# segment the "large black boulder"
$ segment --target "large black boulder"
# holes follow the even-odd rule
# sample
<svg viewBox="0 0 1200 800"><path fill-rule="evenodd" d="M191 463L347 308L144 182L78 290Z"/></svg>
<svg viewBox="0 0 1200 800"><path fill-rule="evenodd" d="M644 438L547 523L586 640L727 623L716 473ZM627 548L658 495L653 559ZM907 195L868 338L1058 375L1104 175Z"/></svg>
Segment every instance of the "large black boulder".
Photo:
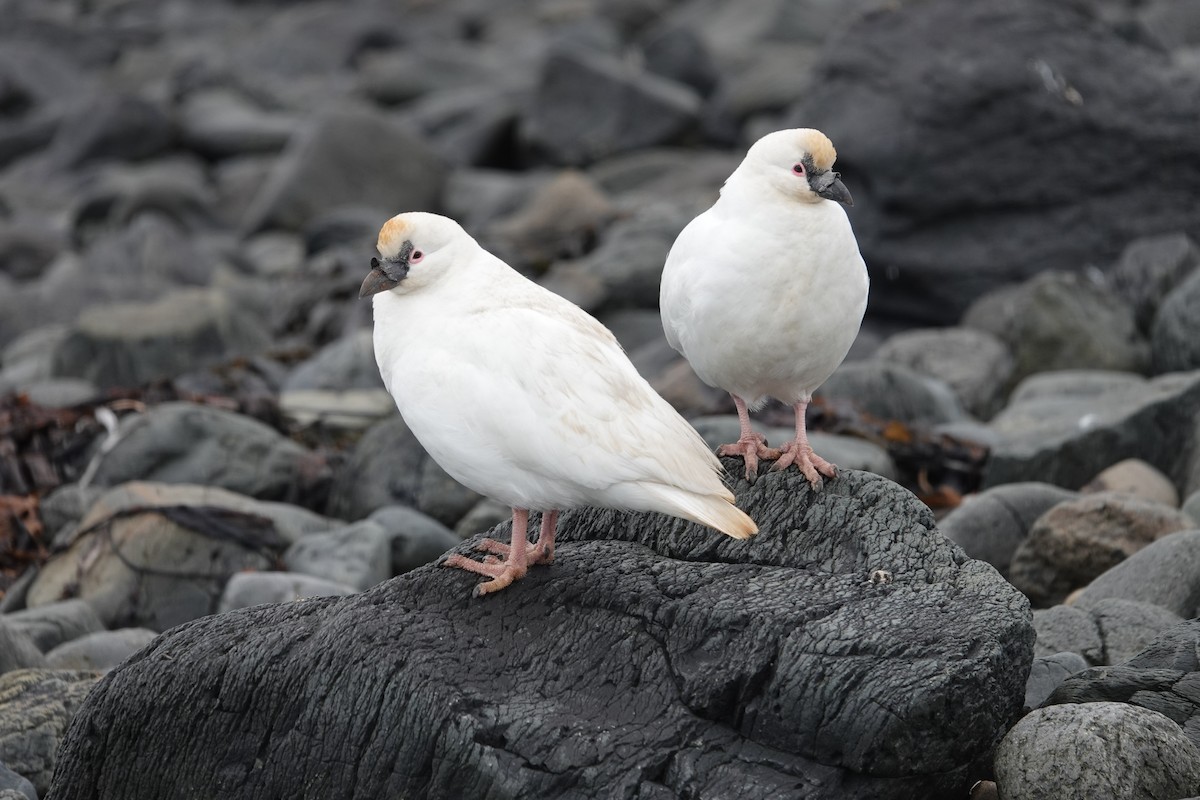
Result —
<svg viewBox="0 0 1200 800"><path fill-rule="evenodd" d="M1090 14L1086 3L1033 0L895 2L864 17L827 46L809 91L788 116L788 123L820 128L832 138L856 204L850 215L873 279L872 310L944 323L956 321L971 300L1000 284L1021 280L1047 269L1076 270L1113 261L1130 241L1145 235L1179 231L1200 235L1200 217L1193 212L1200 197L1200 136L1196 135L1194 108L1200 107L1200 78L1174 65L1168 53L1126 38Z"/></svg>
<svg viewBox="0 0 1200 800"><path fill-rule="evenodd" d="M430 565L358 595L252 607L194 621L167 632L104 679L76 716L59 755L51 799L195 796L365 798L402 796L452 798L680 797L961 798L1022 703L1034 640L1028 603L988 565L971 559L936 531L931 513L900 486L868 473L847 472L815 494L795 470L736 485L740 503L762 526L759 536L742 543L664 515L588 510L563 515L557 559L501 593L476 600L473 575Z"/></svg>

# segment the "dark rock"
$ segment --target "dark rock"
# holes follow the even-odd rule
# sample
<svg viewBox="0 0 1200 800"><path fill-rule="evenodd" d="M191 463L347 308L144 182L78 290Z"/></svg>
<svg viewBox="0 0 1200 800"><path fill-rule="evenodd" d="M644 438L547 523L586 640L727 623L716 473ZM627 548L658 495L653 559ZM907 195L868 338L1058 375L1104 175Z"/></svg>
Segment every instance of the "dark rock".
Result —
<svg viewBox="0 0 1200 800"><path fill-rule="evenodd" d="M19 389L28 398L29 402L47 409L66 409L98 402L104 397L98 386L87 380L71 378L52 378L23 384Z"/></svg>
<svg viewBox="0 0 1200 800"><path fill-rule="evenodd" d="M38 795L33 784L22 776L14 772L5 765L0 762L0 800L38 800Z"/></svg>
<svg viewBox="0 0 1200 800"><path fill-rule="evenodd" d="M45 666L45 661L41 652L29 634L19 627L8 623L6 617L0 617L0 674L6 673L27 668Z"/></svg>
<svg viewBox="0 0 1200 800"><path fill-rule="evenodd" d="M1001 407L1013 371L1013 358L1007 346L998 338L986 332L967 328L936 328L906 331L890 337L871 355L875 360L908 367L919 373L942 381L951 387L968 412L985 420Z"/></svg>
<svg viewBox="0 0 1200 800"><path fill-rule="evenodd" d="M436 210L445 178L446 167L420 138L383 116L359 111L324 112L294 134L247 213L244 229L251 232L273 227L300 231L314 216L340 205L353 204L375 207L388 214L406 210Z"/></svg>
<svg viewBox="0 0 1200 800"><path fill-rule="evenodd" d="M1153 0L1139 8L1138 18L1153 38L1165 48L1174 49L1189 45L1200 45L1200 6L1193 0Z"/></svg>
<svg viewBox="0 0 1200 800"><path fill-rule="evenodd" d="M897 485L860 473L847 473L815 495L797 472L766 475L752 488L738 482L742 506L760 522L762 534L739 543L694 525L660 516L609 511L574 511L561 518L558 558L498 595L479 600L469 596L475 577L429 566L358 595L233 611L171 631L137 659L110 673L76 718L55 774L55 799L92 795L118 773L124 798L171 795L186 774L190 792L318 793L331 798L361 793L478 796L502 783L506 796L602 796L617 791L645 796L807 796L815 798L921 798L967 792L974 770L1022 702L1032 643L1026 602L985 565L972 561L934 532L931 513ZM894 576L891 583L871 583L869 573L886 567ZM620 728L624 745L613 746L602 732ZM316 737L291 735L300 723ZM413 735L413 731L443 730L446 736ZM168 758L172 770L148 769ZM240 714L211 713L219 704Z"/></svg>
<svg viewBox="0 0 1200 800"><path fill-rule="evenodd" d="M1066 678L1089 667L1086 660L1076 652L1063 652L1047 656L1039 656L1034 659L1026 686L1025 708L1034 709L1041 705Z"/></svg>
<svg viewBox="0 0 1200 800"><path fill-rule="evenodd" d="M383 529L390 541L391 553L391 575L401 574L433 561L452 548L459 544L462 538L436 520L414 509L401 506L385 506L372 513L368 519Z"/></svg>
<svg viewBox="0 0 1200 800"><path fill-rule="evenodd" d="M45 796L55 769L59 744L74 714L98 677L96 673L55 670L30 669L0 675L0 762L27 778L38 792Z"/></svg>
<svg viewBox="0 0 1200 800"><path fill-rule="evenodd" d="M760 43L747 53L743 63L737 71L728 75L719 92L719 98L726 111L736 120L741 121L756 114L778 113L805 96L810 90L810 85L820 53L820 47L791 41L786 43L770 42ZM770 130L796 126L778 124L772 119ZM760 134L756 130L754 139Z"/></svg>
<svg viewBox="0 0 1200 800"><path fill-rule="evenodd" d="M271 279L286 279L301 274L305 265L306 246L304 239L295 234L279 231L269 231L250 237L244 242L241 252L241 259L249 265L255 275Z"/></svg>
<svg viewBox="0 0 1200 800"><path fill-rule="evenodd" d="M1109 280L1115 290L1133 308L1138 326L1143 332L1149 332L1159 307L1166 296L1190 274L1200 268L1200 248L1186 233L1169 233L1136 239L1128 245L1108 273Z"/></svg>
<svg viewBox="0 0 1200 800"><path fill-rule="evenodd" d="M1038 708L1022 719L1005 737L996 750L994 766L999 796L1029 800L1059 800L1070 797L1185 798L1200 790L1200 748L1191 742L1169 718L1155 712L1121 703L1088 703Z"/></svg>
<svg viewBox="0 0 1200 800"><path fill-rule="evenodd" d="M363 520L331 531L308 535L293 543L283 555L283 564L290 571L314 576L361 590L367 589L391 577L391 554L390 541L386 531L379 525L369 520Z"/></svg>
<svg viewBox="0 0 1200 800"><path fill-rule="evenodd" d="M1200 271L1196 271L1167 295L1158 311L1153 325L1152 340L1154 364L1156 371L1163 372L1200 369Z"/></svg>
<svg viewBox="0 0 1200 800"><path fill-rule="evenodd" d="M64 244L59 234L34 220L20 220L11 222L0 219L0 272L18 281L32 280L40 276L61 250Z"/></svg>
<svg viewBox="0 0 1200 800"><path fill-rule="evenodd" d="M158 635L155 631L143 628L125 628L116 630L96 632L58 646L46 654L47 666L53 669L107 671L120 664L130 655L148 644Z"/></svg>
<svg viewBox="0 0 1200 800"><path fill-rule="evenodd" d="M202 484L226 489L260 499L315 504L321 503L331 474L323 459L256 420L212 407L179 402L162 404L144 413L122 418L117 443L99 456L93 483L99 486L111 486L135 480Z"/></svg>
<svg viewBox="0 0 1200 800"><path fill-rule="evenodd" d="M1081 486L1104 468L1125 458L1139 458L1151 464L1180 485L1184 485L1190 456L1196 448L1194 426L1200 410L1200 372L1164 375L1145 382L1122 374L1084 394L1072 394L1077 388L1087 389L1088 373L1064 372L1029 379L1028 384L1047 388L1047 393L1023 395L1018 389L1008 407L989 423L1002 437L992 449L984 474L985 487L1022 480L1038 480L1073 488Z"/></svg>
<svg viewBox="0 0 1200 800"><path fill-rule="evenodd" d="M41 652L45 653L66 642L74 640L86 635L104 630L103 624L90 605L83 600L74 599L22 610L4 615L3 622L10 630L17 630L27 635Z"/></svg>
<svg viewBox="0 0 1200 800"><path fill-rule="evenodd" d="M526 93L519 90L502 89L491 81L483 85L432 94L414 103L401 118L421 133L446 162L457 165L498 166L513 166L517 122Z"/></svg>
<svg viewBox="0 0 1200 800"><path fill-rule="evenodd" d="M833 401L843 400L851 403L860 410L885 420L895 420L908 424L922 424L929 425L962 420L966 416L953 390L943 381L923 375L907 367L867 360L843 364L818 390L817 396Z"/></svg>
<svg viewBox="0 0 1200 800"><path fill-rule="evenodd" d="M517 211L548 178L540 172L515 173L490 169L460 168L452 172L448 178L443 198L446 214L459 221L466 231L485 231L489 224Z"/></svg>
<svg viewBox="0 0 1200 800"><path fill-rule="evenodd" d="M56 352L53 369L56 375L84 378L102 387L135 387L156 380L173 377L187 371L255 354L267 348L271 335L257 316L245 312L227 292L209 289L185 289L171 293L151 302L99 306L84 312L73 330Z"/></svg>
<svg viewBox="0 0 1200 800"><path fill-rule="evenodd" d="M661 317L658 311L653 309L621 309L598 316L599 321L612 332L627 353L631 353L651 342L666 342L662 327Z"/></svg>
<svg viewBox="0 0 1200 800"><path fill-rule="evenodd" d="M963 503L940 521L939 528L946 537L963 548L970 557L980 559L993 565L1006 578L1013 555L1033 524L1045 511L1059 503L1076 497L1075 493L1049 484L1033 482L1023 482L994 487L978 494L966 497Z"/></svg>
<svg viewBox="0 0 1200 800"><path fill-rule="evenodd" d="M161 154L173 143L174 133L170 118L157 104L141 97L125 94L103 94L95 97L69 112L63 120L51 146L51 158L66 167L76 167L89 160L141 160Z"/></svg>
<svg viewBox="0 0 1200 800"><path fill-rule="evenodd" d="M292 572L241 572L232 576L226 584L219 603L218 612L223 613L230 610L268 603L289 602L310 597L343 596L356 593L355 588L316 577Z"/></svg>
<svg viewBox="0 0 1200 800"><path fill-rule="evenodd" d="M1187 619L1200 614L1200 530L1193 529L1168 536L1146 546L1093 580L1075 599L1076 605L1084 608L1093 607L1105 599L1122 599L1154 604Z"/></svg>
<svg viewBox="0 0 1200 800"><path fill-rule="evenodd" d="M1072 606L1056 605L1050 608L1034 610L1033 615L1034 625L1037 635L1034 653L1038 657L1046 657L1063 652L1077 653L1091 665L1105 664L1104 644L1097 621L1090 613Z"/></svg>
<svg viewBox="0 0 1200 800"><path fill-rule="evenodd" d="M1141 236L1180 231L1200 236L1200 220L1193 212L1200 175L1200 145L1188 112L1200 99L1200 79L1181 74L1165 52L1124 37L1091 15L1084 4L1010 0L983 5L942 0L893 6L865 15L825 50L807 92L786 121L818 128L831 137L841 156L838 164L856 201L852 221L872 279L871 309L883 313L953 324L972 299L1000 285L1052 269L1074 269L1111 262L1128 242ZM1129 175L1158 175L1154 181L1128 180ZM1108 167L1120 163L1120 178Z"/></svg>
<svg viewBox="0 0 1200 800"><path fill-rule="evenodd" d="M1149 356L1147 343L1136 328L1131 310L1108 288L1079 275L1064 273L1043 273L1018 286L999 289L982 296L968 308L962 319L963 325L989 332L1003 340L1011 349L1014 360L1013 382L1040 372L1070 369L1090 369L1139 372L1146 368Z"/></svg>
<svg viewBox="0 0 1200 800"><path fill-rule="evenodd" d="M681 148L649 148L609 157L590 167L588 173L605 191L627 205L639 208L660 202L665 198L677 199L690 198L689 208L694 208L692 217L708 208L718 199L720 187L741 161L745 154Z"/></svg>
<svg viewBox="0 0 1200 800"><path fill-rule="evenodd" d="M671 142L679 138L696 124L701 103L694 91L681 84L638 69L609 56L582 49L559 48L552 51L542 69L540 83L521 122L521 135L530 145L556 163L571 165L587 164L610 154Z"/></svg>
<svg viewBox="0 0 1200 800"><path fill-rule="evenodd" d="M690 27L670 24L657 27L643 38L642 46L646 67L650 72L691 87L702 96L708 96L717 86L720 74L702 38Z"/></svg>
<svg viewBox="0 0 1200 800"><path fill-rule="evenodd" d="M1085 493L1118 492L1137 497L1145 501L1175 508L1179 507L1179 495L1169 478L1149 464L1139 459L1125 459L1103 470L1080 490Z"/></svg>
<svg viewBox="0 0 1200 800"><path fill-rule="evenodd" d="M1063 600L1074 589L1082 587L1138 550L1173 533L1193 527L1191 519L1178 510L1121 494L1092 494L1057 504L1038 518L1014 553L1009 572L1009 580L1026 594L1035 605L1047 606Z"/></svg>
<svg viewBox="0 0 1200 800"><path fill-rule="evenodd" d="M204 285L210 282L221 252L212 253L203 239L196 235L210 232L219 216L218 200L207 184L203 166L199 161L181 158L156 160L143 164L123 164L106 167L96 179L72 196L69 217L70 232L76 244L88 248L87 263L92 270L145 277L163 277L190 284ZM139 299L143 294L122 299Z"/></svg>
<svg viewBox="0 0 1200 800"><path fill-rule="evenodd" d="M1065 680L1048 699L1047 704L1092 704L1100 702L1127 703L1165 715L1180 727L1193 744L1200 746L1200 635L1200 621L1192 619L1178 624L1164 631L1143 651L1123 664L1086 670Z"/></svg>
<svg viewBox="0 0 1200 800"><path fill-rule="evenodd" d="M377 423L366 431L335 478L329 501L329 514L348 519L360 519L385 506L398 505L410 506L449 526L455 524L479 500L479 495L457 483L428 456L399 415Z"/></svg>
<svg viewBox="0 0 1200 800"><path fill-rule="evenodd" d="M512 515L512 509L500 502L485 498L478 503L464 516L457 523L454 530L455 535L461 539L469 538L477 534L485 532L510 520Z"/></svg>
<svg viewBox="0 0 1200 800"><path fill-rule="evenodd" d="M1190 516L1200 525L1200 490L1188 496L1182 504L1182 510Z"/></svg>

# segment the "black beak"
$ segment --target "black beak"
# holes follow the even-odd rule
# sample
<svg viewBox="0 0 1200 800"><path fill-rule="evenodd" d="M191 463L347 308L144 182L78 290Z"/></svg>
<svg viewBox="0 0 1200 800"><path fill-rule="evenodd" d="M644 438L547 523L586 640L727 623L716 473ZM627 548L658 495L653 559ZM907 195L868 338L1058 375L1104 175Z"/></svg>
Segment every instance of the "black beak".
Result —
<svg viewBox="0 0 1200 800"><path fill-rule="evenodd" d="M381 262L376 258L371 258L372 269L361 284L359 298L364 298L394 288L406 277L409 271L407 260Z"/></svg>
<svg viewBox="0 0 1200 800"><path fill-rule="evenodd" d="M845 185L841 182L839 172L828 171L818 175L814 175L810 182L811 189L820 197L844 204L848 206L853 206L853 200Z"/></svg>

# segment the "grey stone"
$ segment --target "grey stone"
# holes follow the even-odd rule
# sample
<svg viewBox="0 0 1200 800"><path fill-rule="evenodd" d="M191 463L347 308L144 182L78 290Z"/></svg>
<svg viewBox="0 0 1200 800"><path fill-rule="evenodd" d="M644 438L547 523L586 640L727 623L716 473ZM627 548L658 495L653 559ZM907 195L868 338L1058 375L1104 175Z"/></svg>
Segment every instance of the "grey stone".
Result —
<svg viewBox="0 0 1200 800"><path fill-rule="evenodd" d="M1080 490L1085 493L1108 492L1117 492L1135 496L1146 501L1175 508L1179 507L1179 495L1169 478L1151 465L1139 459L1126 459L1106 468Z"/></svg>
<svg viewBox="0 0 1200 800"><path fill-rule="evenodd" d="M445 179L445 166L421 139L381 115L357 111L321 112L311 123L296 132L248 211L244 228L251 232L274 227L299 231L313 216L339 205L352 204L372 206L386 211L435 209Z"/></svg>
<svg viewBox="0 0 1200 800"><path fill-rule="evenodd" d="M525 203L535 189L548 178L537 170L521 173L490 169L461 168L452 171L447 180L443 201L447 214L457 220L467 231L485 231L489 224L513 213Z"/></svg>
<svg viewBox="0 0 1200 800"><path fill-rule="evenodd" d="M39 509L43 524L53 541L64 528L77 522L105 491L102 487L82 486L78 483L62 485L40 500Z"/></svg>
<svg viewBox="0 0 1200 800"><path fill-rule="evenodd" d="M391 539L381 525L369 520L364 520L329 532L313 534L303 537L291 545L283 556L283 562L290 571L311 575L363 591L391 577Z"/></svg>
<svg viewBox="0 0 1200 800"><path fill-rule="evenodd" d="M484 84L427 95L408 106L400 119L417 130L446 162L460 166L501 166L513 163L513 134L522 105L528 94L526 89L497 85L496 80Z"/></svg>
<svg viewBox="0 0 1200 800"><path fill-rule="evenodd" d="M1148 366L1149 352L1147 343L1136 327L1131 309L1114 293L1100 282L1073 273L1042 273L1017 286L999 289L978 299L964 314L961 324L996 335L1010 347L1014 361L1012 378L1014 382L1036 373L1068 369L1090 369L1140 372Z"/></svg>
<svg viewBox="0 0 1200 800"><path fill-rule="evenodd" d="M471 509L457 524L454 533L461 538L467 538L489 530L511 519L512 515L512 509L497 501L484 498Z"/></svg>
<svg viewBox="0 0 1200 800"><path fill-rule="evenodd" d="M125 628L116 630L95 632L62 644L45 654L47 666L53 669L98 671L105 672L120 664L129 656L147 645L158 635L155 631L143 628Z"/></svg>
<svg viewBox="0 0 1200 800"><path fill-rule="evenodd" d="M158 104L144 98L127 94L99 94L71 110L63 120L51 145L51 157L65 167L75 167L88 161L109 159L138 160L155 156L166 150L174 140L170 118Z"/></svg>
<svg viewBox="0 0 1200 800"><path fill-rule="evenodd" d="M1200 490L1188 496L1182 504L1182 511L1187 514L1200 525Z"/></svg>
<svg viewBox="0 0 1200 800"><path fill-rule="evenodd" d="M0 800L38 800L38 795L33 784L22 776L8 768L5 764L0 763Z"/></svg>
<svg viewBox="0 0 1200 800"><path fill-rule="evenodd" d="M1200 45L1200 6L1193 0L1154 0L1138 8L1138 19L1154 39L1168 49L1178 49L1188 45Z"/></svg>
<svg viewBox="0 0 1200 800"><path fill-rule="evenodd" d="M434 560L459 543L463 538L436 520L414 509L403 506L386 506L373 512L367 519L383 528L390 541L391 555L391 570L393 575L402 574Z"/></svg>
<svg viewBox="0 0 1200 800"><path fill-rule="evenodd" d="M1130 241L1142 236L1181 231L1200 236L1200 220L1193 212L1194 188L1200 181L1200 146L1187 112L1196 102L1196 80L1185 79L1168 54L1095 19L1092 6L1012 0L984 5L940 0L892 6L860 17L835 45L824 50L806 94L776 127L796 124L821 129L841 153L838 165L854 198L854 231L873 279L873 312L952 325L972 300L996 287L1050 270L1110 263ZM1166 180L1141 184L1112 180L1099 165L1119 163L1129 175L1167 175Z"/></svg>
<svg viewBox="0 0 1200 800"><path fill-rule="evenodd" d="M1059 800L1070 797L1185 798L1200 790L1200 749L1187 738L1173 721L1156 712L1120 703L1086 703L1075 705L1058 705L1036 709L1015 725L998 746L993 764L1000 797L1028 800Z"/></svg>
<svg viewBox="0 0 1200 800"><path fill-rule="evenodd" d="M666 342L662 327L661 316L657 310L647 309L622 309L598 316L599 321L612 332L627 353L632 353L647 344L653 342Z"/></svg>
<svg viewBox="0 0 1200 800"><path fill-rule="evenodd" d="M48 790L55 767L58 748L77 709L98 678L97 673L56 670L28 669L0 675L0 762L28 779L43 797Z"/></svg>
<svg viewBox="0 0 1200 800"><path fill-rule="evenodd" d="M279 396L279 408L288 419L299 427L318 426L323 429L344 430L356 430L365 428L384 418L395 415L397 409L388 391L381 389L354 389L343 391L311 389L284 390Z"/></svg>
<svg viewBox="0 0 1200 800"><path fill-rule="evenodd" d="M1057 653L1068 652L1077 653L1092 665L1105 664L1104 644L1099 626L1095 618L1086 611L1073 606L1056 605L1049 608L1034 610L1033 617L1037 638L1034 651L1036 657L1048 657Z"/></svg>
<svg viewBox="0 0 1200 800"><path fill-rule="evenodd" d="M1081 587L1150 543L1192 526L1191 520L1180 511L1123 494L1106 493L1086 495L1057 504L1037 519L1014 553L1010 568L1009 580L1026 594L1036 606L1046 606L1063 600L1074 589Z"/></svg>
<svg viewBox="0 0 1200 800"><path fill-rule="evenodd" d="M709 95L716 87L720 78L720 73L703 39L689 26L665 24L657 26L644 36L641 43L647 69L656 74L688 86L703 96Z"/></svg>
<svg viewBox="0 0 1200 800"><path fill-rule="evenodd" d="M1012 374L1013 360L1008 347L997 337L986 332L967 328L937 328L906 331L889 337L871 357L882 362L906 366L924 375L941 380L953 389L964 407L973 415L986 419L1001 407Z"/></svg>
<svg viewBox="0 0 1200 800"><path fill-rule="evenodd" d="M690 205L699 213L709 207L718 199L720 187L741 161L743 154L678 147L655 147L611 156L591 166L587 172L605 191L625 205L640 207L660 202L665 198L671 198L678 202L683 198L690 198Z"/></svg>
<svg viewBox="0 0 1200 800"><path fill-rule="evenodd" d="M309 575L291 572L242 572L231 576L222 593L218 608L219 613L260 604L289 602L311 597L343 596L355 593L357 589L353 587Z"/></svg>
<svg viewBox="0 0 1200 800"><path fill-rule="evenodd" d="M1104 643L1104 664L1120 664L1129 660L1144 650L1164 631L1182 621L1180 616L1159 606L1143 602L1113 598L1088 603L1087 607L1097 623Z"/></svg>
<svg viewBox="0 0 1200 800"><path fill-rule="evenodd" d="M1014 553L1037 518L1054 505L1076 497L1076 493L1049 484L1034 482L1020 482L995 487L965 498L963 503L940 521L939 528L946 537L960 545L970 557L983 560L993 565L1006 578Z"/></svg>
<svg viewBox="0 0 1200 800"><path fill-rule="evenodd" d="M235 155L266 152L273 153L282 150L299 124L299 118L290 114L262 110L237 93L222 89L191 93L181 104L178 115L181 139L189 147L207 157L222 158Z"/></svg>
<svg viewBox="0 0 1200 800"><path fill-rule="evenodd" d="M550 765L503 774L507 793L528 797L605 796L615 791L643 796L774 796L927 798L959 792L1022 704L1033 644L1026 601L991 570L936 534L930 511L896 484L853 471L814 494L797 472L733 482L741 506L763 526L760 535L741 543L677 519L609 510L582 510L563 514L556 561L482 601L469 597L478 577L430 565L356 595L237 610L178 628L160 639L145 656L112 672L78 715L55 772L55 798L70 800L92 790L103 773L146 776L126 798L161 796L181 773L194 777L191 791L208 795L234 763L249 793L359 792L475 797L497 785L489 763ZM636 746L609 748L596 735L616 729L636 732ZM293 713L309 713L316 738L294 736ZM389 753L386 765L349 756L351 751ZM218 704L247 703L241 715L215 713ZM133 733L154 747L115 746ZM888 568L892 582L872 583L869 574ZM424 729L448 730L449 739L414 735ZM342 712L349 705L377 710L364 717ZM220 676L220 697L202 689ZM168 760L173 774L145 767ZM372 725L375 717L413 722ZM279 768L304 762L308 771Z"/></svg>
<svg viewBox="0 0 1200 800"><path fill-rule="evenodd" d="M1022 398L1019 387L1008 407L989 423L1003 438L993 449L983 477L985 487L1021 480L1038 480L1073 488L1083 485L1104 468L1125 458L1139 458L1149 463L1183 486L1189 458L1196 446L1193 428L1200 409L1200 372L1163 375L1148 381L1140 381L1127 376L1114 376L1109 387L1082 396L1060 395ZM1081 372L1045 375L1056 391L1080 377Z"/></svg>
<svg viewBox="0 0 1200 800"><path fill-rule="evenodd" d="M34 217L29 219L0 220L0 272L15 280L26 281L38 278L60 252L65 244L60 234Z"/></svg>
<svg viewBox="0 0 1200 800"><path fill-rule="evenodd" d="M589 177L577 170L564 170L539 187L519 209L488 227L488 241L496 243L514 266L543 270L555 259L581 256L592 248L608 224L616 218L618 210Z"/></svg>
<svg viewBox="0 0 1200 800"><path fill-rule="evenodd" d="M1200 293L1200 271L1196 271L1169 293L1158 310L1153 326L1152 337L1154 364L1156 371L1163 372L1200 369Z"/></svg>
<svg viewBox="0 0 1200 800"><path fill-rule="evenodd" d="M73 599L13 612L0 618L9 629L21 631L29 637L41 652L46 653L58 646L86 635L104 630L103 624L90 605L83 600Z"/></svg>
<svg viewBox="0 0 1200 800"><path fill-rule="evenodd" d="M8 622L6 617L0 617L0 674L32 667L42 667L46 664L43 655L27 631Z"/></svg>
<svg viewBox="0 0 1200 800"><path fill-rule="evenodd" d="M906 424L923 424L930 425L962 420L966 416L953 390L943 381L923 375L907 367L870 361L843 363L815 394L830 400L845 400L851 402L860 410L885 420L896 420Z"/></svg>
<svg viewBox="0 0 1200 800"><path fill-rule="evenodd" d="M1184 618L1191 618L1200 613L1200 530L1192 529L1165 537L1143 548L1093 580L1075 599L1075 604L1083 608L1093 607L1103 600L1116 599L1139 601L1156 605Z"/></svg>
<svg viewBox="0 0 1200 800"><path fill-rule="evenodd" d="M1088 662L1077 652L1063 652L1051 655L1035 657L1026 686L1025 705L1026 709L1034 709L1041 705L1067 677L1088 668Z"/></svg>
<svg viewBox="0 0 1200 800"><path fill-rule="evenodd" d="M20 387L32 382L50 378L52 374L54 353L69 334L69 327L52 323L32 328L12 340L0 353L0 365L4 366L0 373L0 392L16 391Z"/></svg>
<svg viewBox="0 0 1200 800"><path fill-rule="evenodd" d="M1048 704L1115 702L1127 703L1163 714L1175 722L1193 743L1200 747L1200 694L1196 691L1200 683L1200 664L1198 660L1200 633L1198 620L1188 620L1165 630L1140 653L1122 664L1086 670L1064 681L1049 698Z"/></svg>
<svg viewBox="0 0 1200 800"><path fill-rule="evenodd" d="M359 519L384 506L401 505L412 507L449 526L461 519L479 499L479 495L456 482L429 457L400 416L396 415L375 424L365 432L336 476L330 493L329 512L332 516L349 519Z"/></svg>
<svg viewBox="0 0 1200 800"><path fill-rule="evenodd" d="M56 375L84 378L102 387L133 387L155 380L172 377L186 371L256 353L266 348L271 335L256 317L246 314L223 292L204 289L188 289L174 292L152 302L110 305L91 309L81 316L75 328L56 351L53 368Z"/></svg>
<svg viewBox="0 0 1200 800"><path fill-rule="evenodd" d="M28 591L26 603L30 609L78 596L90 605L107 627L145 627L158 631L215 612L220 593L230 576L244 569L268 569L288 545L269 518L213 506L166 505L147 508L135 506L113 512L99 502L80 523L80 529L70 544L44 564Z"/></svg>
<svg viewBox="0 0 1200 800"><path fill-rule="evenodd" d="M679 138L696 124L702 103L694 91L683 85L643 71L604 54L582 49L557 48L551 52L542 69L540 83L521 123L522 137L533 147L557 163L573 165L587 164L607 155L643 147L669 143Z"/></svg>
<svg viewBox="0 0 1200 800"><path fill-rule="evenodd" d="M74 378L51 378L23 384L21 389L31 403L47 409L67 409L100 401L103 393L92 381Z"/></svg>
<svg viewBox="0 0 1200 800"><path fill-rule="evenodd" d="M282 387L284 391L303 389L342 390L355 388L362 389L385 388L375 358L371 330L361 330L328 344L312 356L299 364L290 372Z"/></svg>
<svg viewBox="0 0 1200 800"><path fill-rule="evenodd" d="M95 486L112 486L134 480L199 484L222 488L260 499L319 503L330 476L323 459L256 420L212 407L173 401L121 419L118 443L97 456L98 464L92 480Z"/></svg>
<svg viewBox="0 0 1200 800"><path fill-rule="evenodd" d="M251 267L257 276L276 279L298 276L303 271L306 251L304 239L293 233L278 231L268 231L249 237L242 246L242 257Z"/></svg>
<svg viewBox="0 0 1200 800"><path fill-rule="evenodd" d="M1185 233L1178 232L1139 238L1125 247L1117 261L1108 272L1109 279L1114 288L1132 307L1140 329L1149 332L1162 300L1190 274L1200 268L1200 247Z"/></svg>

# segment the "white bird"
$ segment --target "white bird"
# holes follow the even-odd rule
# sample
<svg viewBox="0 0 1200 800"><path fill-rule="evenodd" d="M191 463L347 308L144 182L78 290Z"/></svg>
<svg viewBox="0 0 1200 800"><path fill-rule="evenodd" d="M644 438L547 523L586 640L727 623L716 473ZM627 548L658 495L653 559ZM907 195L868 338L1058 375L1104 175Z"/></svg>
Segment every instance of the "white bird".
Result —
<svg viewBox="0 0 1200 800"><path fill-rule="evenodd" d="M374 353L384 381L408 427L436 462L461 484L513 507L512 546L485 539L479 548L494 555L484 563L455 554L443 563L492 578L476 587L476 595L500 590L524 576L529 565L552 562L558 511L568 508L594 506L662 512L704 524L741 540L758 531L754 522L732 504L735 497L722 482L720 463L693 428L639 376L610 331L580 308L527 279L482 247L453 220L415 211L395 216L382 227L377 244L380 255L360 288L360 297L374 296ZM536 545L527 542L529 510L543 511L541 530Z"/></svg>
<svg viewBox="0 0 1200 800"><path fill-rule="evenodd" d="M870 280L842 204L852 205L851 196L832 168L837 153L826 135L812 128L776 131L759 139L725 183L715 204L684 227L665 262L660 291L660 309L667 340L686 358L702 381L731 393L742 428L736 443L720 446L718 454L743 456L748 480L755 480L759 458L776 459L776 471L795 463L814 487L837 475L835 466L814 453L806 434L805 413L813 393L840 365L856 337L865 311ZM795 412L795 438L780 449L768 448L764 437L752 430L747 409L759 409L770 396L792 405Z"/></svg>

